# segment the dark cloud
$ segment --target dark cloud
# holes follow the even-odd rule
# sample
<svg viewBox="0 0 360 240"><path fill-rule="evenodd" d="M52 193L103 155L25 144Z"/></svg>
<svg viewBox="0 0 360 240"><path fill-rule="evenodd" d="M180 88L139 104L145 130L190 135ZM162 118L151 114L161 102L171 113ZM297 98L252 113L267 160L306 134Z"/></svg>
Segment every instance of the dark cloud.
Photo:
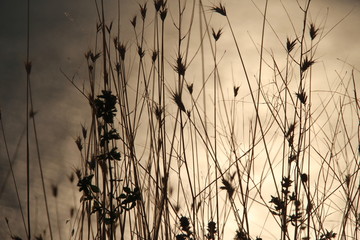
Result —
<svg viewBox="0 0 360 240"><path fill-rule="evenodd" d="M71 160L64 149L69 147L68 142L72 142L82 119L82 111L79 111L81 101L79 96L61 74L59 69L63 68L73 74L74 70L80 66L84 60L83 53L90 44L89 37L95 21L92 7L86 5L87 1L31 1L30 38L30 58L32 65L31 82L36 119L45 179L48 188L51 183L62 183L65 173L69 173L68 164ZM16 155L13 165L23 206L25 202L25 143L23 137L17 154L15 151L17 143L24 130L25 125L26 79L24 64L26 57L26 4L22 1L3 1L0 8L0 26L1 30L0 35L0 106L11 157ZM5 152L4 143L1 135L0 148L0 178L2 190L0 199L1 215L9 218L14 233L24 237L22 224L13 224L22 221L16 198L13 182L9 174L9 166ZM44 209L40 189L39 174L33 135L31 133L32 197L32 202L37 209ZM0 239L6 239L10 237L3 220L1 220L0 229ZM44 217L38 216L38 229L43 225Z"/></svg>

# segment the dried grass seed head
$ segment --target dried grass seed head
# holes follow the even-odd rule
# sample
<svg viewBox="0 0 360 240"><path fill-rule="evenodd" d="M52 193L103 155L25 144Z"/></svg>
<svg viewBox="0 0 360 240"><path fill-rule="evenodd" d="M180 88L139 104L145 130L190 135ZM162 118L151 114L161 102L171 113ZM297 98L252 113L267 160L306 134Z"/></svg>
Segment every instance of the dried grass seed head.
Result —
<svg viewBox="0 0 360 240"><path fill-rule="evenodd" d="M152 57L152 62L155 62L158 56L158 51L154 50L153 50L152 55L151 59Z"/></svg>
<svg viewBox="0 0 360 240"><path fill-rule="evenodd" d="M144 5L140 5L139 3L140 10L140 13L142 17L143 22L144 21L146 17L147 9L147 3L144 3Z"/></svg>
<svg viewBox="0 0 360 240"><path fill-rule="evenodd" d="M90 53L90 58L93 63L95 63L97 59L101 56L101 53L98 53L94 55L93 53Z"/></svg>
<svg viewBox="0 0 360 240"><path fill-rule="evenodd" d="M191 116L191 111L189 110L187 110L186 113L189 119Z"/></svg>
<svg viewBox="0 0 360 240"><path fill-rule="evenodd" d="M111 21L110 24L105 26L109 34L110 34L113 24L113 21Z"/></svg>
<svg viewBox="0 0 360 240"><path fill-rule="evenodd" d="M130 21L130 22L134 29L136 26L137 20L137 16L135 15Z"/></svg>
<svg viewBox="0 0 360 240"><path fill-rule="evenodd" d="M287 52L290 53L294 48L296 44L296 39L292 41L288 38L287 39L286 45L287 49Z"/></svg>
<svg viewBox="0 0 360 240"><path fill-rule="evenodd" d="M177 92L173 92L171 93L172 97L173 101L174 101L180 110L186 113L186 110L184 105L182 101L180 93Z"/></svg>
<svg viewBox="0 0 360 240"><path fill-rule="evenodd" d="M125 45L122 43L118 43L117 47L115 48L118 50L121 60L123 60L124 62L126 51L126 45Z"/></svg>
<svg viewBox="0 0 360 240"><path fill-rule="evenodd" d="M302 72L304 72L310 68L315 62L314 60L308 58L308 56L306 56L301 64L301 66L300 67Z"/></svg>
<svg viewBox="0 0 360 240"><path fill-rule="evenodd" d="M167 3L167 0L166 1L162 0L154 0L154 6L157 13L160 9L160 8L164 9Z"/></svg>
<svg viewBox="0 0 360 240"><path fill-rule="evenodd" d="M87 137L87 130L84 125L81 124L83 138L86 139Z"/></svg>
<svg viewBox="0 0 360 240"><path fill-rule="evenodd" d="M194 93L193 92L193 83L189 84L187 84L187 88L190 94Z"/></svg>
<svg viewBox="0 0 360 240"><path fill-rule="evenodd" d="M233 88L234 96L235 98L238 94L238 91L240 86L234 86Z"/></svg>
<svg viewBox="0 0 360 240"><path fill-rule="evenodd" d="M97 33L99 33L102 29L102 23L97 23L96 27L97 29Z"/></svg>
<svg viewBox="0 0 360 240"><path fill-rule="evenodd" d="M82 176L82 172L81 172L80 168L75 168L75 170L74 170L76 175L79 180L80 180Z"/></svg>
<svg viewBox="0 0 360 240"><path fill-rule="evenodd" d="M154 113L156 117L156 118L158 121L162 119L163 109L158 105L156 105L154 109Z"/></svg>
<svg viewBox="0 0 360 240"><path fill-rule="evenodd" d="M79 137L81 136L78 136L75 141L76 144L80 152L81 150L82 152L83 147L81 138Z"/></svg>
<svg viewBox="0 0 360 240"><path fill-rule="evenodd" d="M176 60L176 65L173 66L175 72L176 71L179 75L183 76L185 75L186 69L185 62L184 64L183 57L180 55L179 55Z"/></svg>
<svg viewBox="0 0 360 240"><path fill-rule="evenodd" d="M288 129L285 134L285 136L286 138L293 134L293 133L295 129L296 123L291 123L288 128Z"/></svg>
<svg viewBox="0 0 360 240"><path fill-rule="evenodd" d="M220 187L220 189L226 190L228 194L229 198L233 198L232 197L234 193L235 189L229 181L223 178L222 180L223 186Z"/></svg>
<svg viewBox="0 0 360 240"><path fill-rule="evenodd" d="M68 177L69 180L72 184L75 178L73 171Z"/></svg>
<svg viewBox="0 0 360 240"><path fill-rule="evenodd" d="M225 7L223 7L225 6L221 3L220 2L218 6L213 6L210 8L211 10L212 11L220 14L224 16L227 16Z"/></svg>
<svg viewBox="0 0 360 240"><path fill-rule="evenodd" d="M307 97L306 93L304 89L301 89L299 93L296 93L296 95L299 100L302 104L306 104L307 98Z"/></svg>
<svg viewBox="0 0 360 240"><path fill-rule="evenodd" d="M140 46L138 46L138 54L141 60L145 55L145 50L142 50L144 49Z"/></svg>
<svg viewBox="0 0 360 240"><path fill-rule="evenodd" d="M166 18L168 10L167 8L162 8L164 9L160 10L160 17L163 22L164 22L164 21Z"/></svg>
<svg viewBox="0 0 360 240"><path fill-rule="evenodd" d="M309 29L309 33L311 40L314 40L318 34L319 28L316 28L314 24L315 23L311 23Z"/></svg>
<svg viewBox="0 0 360 240"><path fill-rule="evenodd" d="M349 174L348 173L345 177L345 182L347 187L351 186L350 185L351 179L351 175Z"/></svg>
<svg viewBox="0 0 360 240"><path fill-rule="evenodd" d="M238 229L240 230L236 230L236 234L234 238L234 240L250 240L250 238L249 238L247 233L242 229Z"/></svg>
<svg viewBox="0 0 360 240"><path fill-rule="evenodd" d="M119 74L120 74L121 68L121 67L120 63L116 62L115 67L116 72Z"/></svg>
<svg viewBox="0 0 360 240"><path fill-rule="evenodd" d="M222 34L222 28L221 28L217 31L214 30L214 28L212 28L212 35L216 42L217 41L218 41L220 37Z"/></svg>

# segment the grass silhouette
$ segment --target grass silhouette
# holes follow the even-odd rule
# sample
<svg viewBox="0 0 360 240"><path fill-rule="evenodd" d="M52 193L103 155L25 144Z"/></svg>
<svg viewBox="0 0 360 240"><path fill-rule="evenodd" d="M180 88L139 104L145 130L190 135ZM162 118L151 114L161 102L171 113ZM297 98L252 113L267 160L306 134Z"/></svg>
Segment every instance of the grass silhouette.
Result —
<svg viewBox="0 0 360 240"><path fill-rule="evenodd" d="M81 125L81 134L74 139L79 152L77 169L69 173L69 180L80 191L74 195L81 201L69 210L69 233L62 235L58 196L60 189L56 184L48 185L44 180L31 93L31 65L29 53L25 65L27 80L26 138L27 144L27 207L23 209L18 198L27 239L57 239L54 228L59 234L59 239L214 239L305 239L327 240L334 239L358 239L360 225L359 200L359 131L357 122L360 118L356 81L356 67L349 73L337 75L336 84L321 92L318 68L321 61L317 54L318 49L327 34L324 27L309 19L312 0L297 1L298 11L304 16L300 22L292 22L291 18L283 20L291 22L295 31L283 40L270 21L268 1L259 6L252 2L259 11L262 20L258 30L259 44L254 40L253 49L257 56L248 56L248 47L237 31L240 27L229 4L217 3L205 5L202 1L173 1L155 0L139 4L138 13L127 22L111 21L107 14L105 1L95 1L97 12L96 43L85 55L88 77L84 83L63 72L64 76L86 100L91 113L86 121L90 124ZM47 219L46 233L32 233L31 209L29 128L34 129ZM50 222L47 193L50 189L56 204L57 224ZM228 79L232 73L226 73L228 60L239 74L231 85ZM278 42L267 43L269 31ZM22 239L13 232L9 226L11 239ZM6 144L5 130L0 114L3 139ZM272 44L280 46L278 54L273 52ZM18 191L10 160L8 156L16 191ZM133 36L122 34L133 31Z"/></svg>

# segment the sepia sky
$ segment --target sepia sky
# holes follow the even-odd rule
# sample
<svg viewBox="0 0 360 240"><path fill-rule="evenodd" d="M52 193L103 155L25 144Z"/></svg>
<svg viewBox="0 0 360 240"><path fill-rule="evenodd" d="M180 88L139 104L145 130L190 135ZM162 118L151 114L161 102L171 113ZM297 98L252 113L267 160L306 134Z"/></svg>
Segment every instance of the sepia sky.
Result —
<svg viewBox="0 0 360 240"><path fill-rule="evenodd" d="M80 84L87 77L84 53L94 47L97 17L94 1L82 0L39 0L31 1L30 14L30 59L32 63L31 84L36 115L39 143L44 170L45 181L50 189L51 184L58 185L60 194L69 190L78 191L70 185L67 177L79 162L79 156L74 140L81 132L81 124L90 125L88 102L69 82L64 75L77 79ZM26 76L24 66L26 58L26 44L27 18L26 1L14 0L0 2L0 109L10 155L18 183L21 199L25 199L26 188L25 181L25 144ZM317 61L322 71L327 72L329 80L335 77L336 72L353 65L360 80L360 0L313 0L309 19L319 26L322 33L326 34L318 47ZM257 52L251 39L259 46L262 18L254 3L263 10L264 0L223 0L222 3L227 7L228 15L233 24L237 36L242 43L241 47L247 56L247 64L250 69L254 66L252 75L256 75ZM23 228L15 224L21 221L3 139L1 134L0 147L0 239L9 239L9 233L3 218L8 217L16 234L25 236ZM268 25L266 30L265 47L269 52L281 49L278 37L285 43L287 37L295 37L292 26L279 0L269 0L268 20L278 36L275 36L273 31ZM138 13L138 4L146 1L120 0L121 4L122 40L130 45L134 38L127 35L131 30L130 19ZM213 15L211 19L213 28L223 28L222 44L218 50L229 59L236 55L228 26L217 16ZM33 201L34 205L41 197L40 181L35 148L35 144L31 145ZM298 22L302 19L294 0L282 0L296 27L297 35L300 30ZM108 21L117 21L116 7L117 0L107 1ZM169 42L167 56L169 62L176 57L176 45L172 41L177 37L170 34L167 38ZM69 206L79 200L75 199L70 203L65 202L66 198L59 197L58 206L64 212L68 212ZM231 70L233 66L224 64L223 73L228 76L223 78L232 84ZM41 224L43 220L38 215L36 229L39 233L43 230ZM190 82L201 76L195 71L188 75ZM209 8L218 1L202 1ZM170 18L166 25L170 32L174 31ZM64 228L69 229L65 225L66 213L62 217ZM153 8L151 0L148 0L148 9ZM39 205L34 211L40 211L43 206ZM170 5L178 1L167 0ZM190 53L195 53L196 49L189 49ZM192 69L198 68L195 61ZM49 202L54 209L55 203ZM188 0L189 7L193 1ZM235 73L242 71L234 69ZM323 81L318 81L319 87ZM198 37L194 31L194 38ZM236 82L241 85L246 83Z"/></svg>

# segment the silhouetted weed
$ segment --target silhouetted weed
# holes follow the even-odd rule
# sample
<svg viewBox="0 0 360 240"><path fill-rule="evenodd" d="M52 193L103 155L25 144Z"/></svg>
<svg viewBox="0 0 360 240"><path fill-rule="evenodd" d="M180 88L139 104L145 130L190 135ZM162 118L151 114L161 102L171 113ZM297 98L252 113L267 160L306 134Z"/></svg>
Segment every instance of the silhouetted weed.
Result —
<svg viewBox="0 0 360 240"><path fill-rule="evenodd" d="M224 6L224 4L223 6L220 2L218 6L215 6L211 7L211 10L224 16L226 16L226 10Z"/></svg>
<svg viewBox="0 0 360 240"><path fill-rule="evenodd" d="M319 90L313 79L318 74L315 63L319 44L329 32L319 32L322 28L309 21L311 0L306 0L298 6L303 19L297 22L292 20L286 9L288 3L283 5L294 31L294 38L287 37L284 45L268 11L268 1L255 4L262 21L260 36L251 37L254 46L245 43L241 35L244 31L241 17L233 21L233 9L226 9L222 3L210 5L210 12L205 10L202 1L189 6L189 1L180 0L176 3L160 0L153 0L154 8L147 8L147 2L138 3L138 12L124 23L122 17L108 19L108 13L102 3L97 5L95 46L85 53L88 81L77 82L72 78L67 78L90 103L91 114L75 140L75 146L79 151L79 164L68 178L72 184L77 176L77 187L81 195L79 206L71 204L69 224L70 237L76 239L176 239L180 240L207 239L212 240L229 238L228 227L238 226L234 239L250 240L253 233L261 230L261 234L282 240L293 239L315 239L319 240L344 239L349 236L359 237L360 216L358 209L358 160L360 149L357 125L345 114L359 115L354 74L347 83L346 75L338 74L337 85L329 84L329 90ZM34 135L36 135L34 107L28 96L26 118L34 122ZM50 185L54 203L64 195L58 191L58 185ZM32 63L28 57L25 66L29 91ZM24 218L24 227L28 239L35 235L30 233L31 221ZM225 16L214 24L226 24L217 30L212 28L216 13ZM239 76L230 83L228 70L229 64ZM325 230L333 217L338 223L333 231ZM272 32L276 36L272 42L266 36ZM50 220L48 222L49 236L53 239ZM171 61L171 52L176 52L176 58ZM12 239L21 238L9 231ZM118 15L123 11L119 1ZM27 153L27 167L31 161ZM58 223L59 239L62 232ZM219 45L220 36L225 44ZM27 144L31 140L27 132ZM169 23L165 21L169 12ZM264 213L263 217L254 214Z"/></svg>

